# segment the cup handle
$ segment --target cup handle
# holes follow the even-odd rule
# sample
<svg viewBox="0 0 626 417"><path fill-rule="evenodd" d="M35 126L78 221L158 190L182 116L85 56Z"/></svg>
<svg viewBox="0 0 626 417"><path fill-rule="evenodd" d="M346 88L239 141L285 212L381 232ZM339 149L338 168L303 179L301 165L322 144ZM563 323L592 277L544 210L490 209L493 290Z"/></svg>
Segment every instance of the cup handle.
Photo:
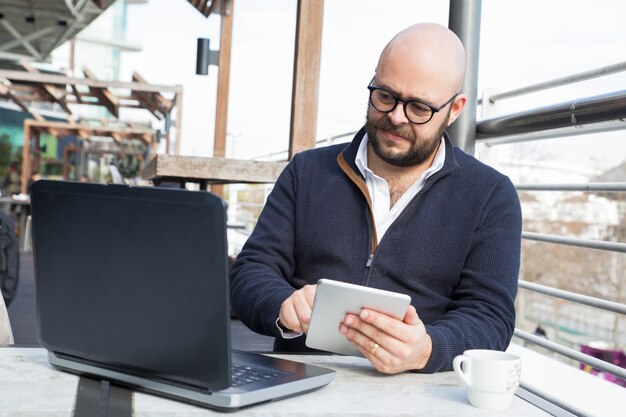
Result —
<svg viewBox="0 0 626 417"><path fill-rule="evenodd" d="M471 386L471 377L470 379L471 371L471 359L463 355L459 355L454 358L453 363L453 368L456 373L467 386ZM460 366L465 362L464 369Z"/></svg>

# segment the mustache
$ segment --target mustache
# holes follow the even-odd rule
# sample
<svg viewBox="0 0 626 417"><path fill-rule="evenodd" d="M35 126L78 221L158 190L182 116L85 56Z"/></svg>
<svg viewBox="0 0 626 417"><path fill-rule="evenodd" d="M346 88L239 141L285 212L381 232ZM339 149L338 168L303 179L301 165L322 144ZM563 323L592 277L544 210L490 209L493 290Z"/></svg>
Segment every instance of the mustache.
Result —
<svg viewBox="0 0 626 417"><path fill-rule="evenodd" d="M374 127L404 138L411 141L414 141L413 133L409 127L405 125L394 125L385 117L378 120L374 123Z"/></svg>

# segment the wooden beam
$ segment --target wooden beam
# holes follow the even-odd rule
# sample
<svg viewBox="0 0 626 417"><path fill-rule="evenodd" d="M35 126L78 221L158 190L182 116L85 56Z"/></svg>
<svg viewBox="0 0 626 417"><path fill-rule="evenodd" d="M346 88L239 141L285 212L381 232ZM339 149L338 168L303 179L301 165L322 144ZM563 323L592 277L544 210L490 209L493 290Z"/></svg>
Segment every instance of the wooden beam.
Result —
<svg viewBox="0 0 626 417"><path fill-rule="evenodd" d="M119 118L119 100L116 95L111 92L106 88L93 87L89 87L91 92L97 97L102 105L113 115L117 118ZM93 73L86 67L83 67L83 72L86 78L93 80L97 79Z"/></svg>
<svg viewBox="0 0 626 417"><path fill-rule="evenodd" d="M67 104L61 95L58 95L58 91L56 87L53 86L48 83L43 83L39 88L55 102L61 106L66 113L73 114L67 105ZM20 65L24 68L26 72L33 74L39 74L39 71L33 67L25 60L21 60Z"/></svg>
<svg viewBox="0 0 626 417"><path fill-rule="evenodd" d="M51 74L33 73L29 73L22 71L4 70L0 70L0 77L5 78L11 81L22 81L36 83L59 84L69 84L84 85L89 87L102 88L110 88L134 90L138 91L161 92L178 93L184 89L181 85L172 86L156 85L150 85L138 83L113 81L106 81L92 80L80 78L69 77Z"/></svg>
<svg viewBox="0 0 626 417"><path fill-rule="evenodd" d="M121 135L117 132L112 132L111 135L115 142L120 143L121 143L122 139Z"/></svg>
<svg viewBox="0 0 626 417"><path fill-rule="evenodd" d="M152 93L149 92L145 94L148 94L157 101L159 106L163 108L162 111L169 111L174 105L174 101L165 98L162 94L158 92ZM142 76L135 70L132 74L132 78L133 82L137 82L141 84L149 84L146 79Z"/></svg>
<svg viewBox="0 0 626 417"><path fill-rule="evenodd" d="M27 106L17 97L12 92L10 87L6 85L1 81L0 82L0 95L3 96L12 101L21 108L21 109L26 112L30 112Z"/></svg>
<svg viewBox="0 0 626 417"><path fill-rule="evenodd" d="M42 115L37 112L33 111L31 113L35 121L40 122L46 123L46 119ZM63 133L57 129L53 128L46 128L46 132L56 137L60 137Z"/></svg>
<svg viewBox="0 0 626 417"><path fill-rule="evenodd" d="M71 84L71 87L73 91L76 101L77 102L81 104L83 103L82 96L81 98L81 94L78 90L76 85L75 84Z"/></svg>
<svg viewBox="0 0 626 417"><path fill-rule="evenodd" d="M45 122L46 120L42 115L37 112L33 112L31 113L34 119L35 120L41 122Z"/></svg>
<svg viewBox="0 0 626 417"><path fill-rule="evenodd" d="M184 181L196 181L205 180L212 183L274 183L288 162L278 162L199 157L157 154L147 163L142 172L142 178L155 180L162 179L178 179Z"/></svg>
<svg viewBox="0 0 626 417"><path fill-rule="evenodd" d="M78 134L82 137L94 135L95 136L111 136L115 135L122 139L128 139L132 138L142 140L145 135L155 136L155 132L153 129L139 128L104 126L97 126L85 125L61 122L27 120L30 127L34 130L45 130L49 131L53 129L69 134Z"/></svg>
<svg viewBox="0 0 626 417"><path fill-rule="evenodd" d="M174 101L165 98L160 93L148 92L132 91L132 95L137 98L142 105L153 114L156 118L160 120L165 117L165 113L169 112L174 105ZM147 81L138 73L133 71L132 77L133 81L144 83Z"/></svg>
<svg viewBox="0 0 626 417"><path fill-rule="evenodd" d="M155 134L145 134L143 135L142 136L142 140L149 146L153 144L155 139Z"/></svg>
<svg viewBox="0 0 626 417"><path fill-rule="evenodd" d="M203 14L207 17L208 17L213 13L222 13L222 15L225 11L223 6L225 5L220 3L221 0L215 0L211 1L210 5L206 4ZM230 13L230 11L226 9L226 13ZM231 0L226 0L229 1Z"/></svg>
<svg viewBox="0 0 626 417"><path fill-rule="evenodd" d="M296 36L292 94L291 121L290 130L289 159L292 159L295 154L301 151L315 147L316 137L320 65L323 22L323 16L324 0L298 0Z"/></svg>
<svg viewBox="0 0 626 417"><path fill-rule="evenodd" d="M210 17L209 16L212 12L216 3L220 1L221 0L188 0L189 3L193 6L201 13L206 17Z"/></svg>

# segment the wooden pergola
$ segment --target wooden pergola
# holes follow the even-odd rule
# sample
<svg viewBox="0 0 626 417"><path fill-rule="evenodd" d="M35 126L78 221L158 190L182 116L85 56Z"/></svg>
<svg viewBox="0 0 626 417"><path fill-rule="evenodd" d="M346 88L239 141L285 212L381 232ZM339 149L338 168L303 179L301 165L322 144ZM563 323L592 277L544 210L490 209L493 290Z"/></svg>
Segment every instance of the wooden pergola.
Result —
<svg viewBox="0 0 626 417"><path fill-rule="evenodd" d="M138 108L147 110L158 119L171 118L171 113L176 107L177 113L173 126L176 130L176 138L175 143L176 151L180 150L180 126L182 110L182 85L168 86L149 84L138 72L133 73L133 82L105 81L98 80L89 68L83 67L84 78L68 77L57 74L42 73L25 61L19 63L25 71L9 70L0 70L0 97L14 103L24 111L36 115L37 111L28 107L30 103L52 103L58 105L68 116L72 116L71 104L104 106L114 118L119 118L120 108ZM170 135L169 130L165 132L166 152L170 151ZM169 94L171 98L166 98L163 94Z"/></svg>
<svg viewBox="0 0 626 417"><path fill-rule="evenodd" d="M40 152L32 147L32 142L38 144L41 133L48 133L58 137L74 135L80 140L89 141L91 137L96 136L112 137L118 143L130 140L139 140L145 143L149 147L156 145L156 130L137 127L126 127L110 126L106 125L98 126L84 124L44 121L46 120L36 120L26 119L24 122L24 137L22 167L22 193L26 193L29 179L32 171L40 169ZM76 151L76 147L70 147L66 149L64 157L64 176L66 180L69 171L68 160L68 154Z"/></svg>
<svg viewBox="0 0 626 417"><path fill-rule="evenodd" d="M178 153L180 149L180 128L182 116L182 85L168 86L149 84L138 72L132 73L133 82L104 81L98 80L92 71L85 67L83 71L85 78L68 77L61 75L40 72L26 61L20 61L23 71L11 70L0 70L0 97L12 102L24 111L32 114L35 120L26 120L24 124L24 140L22 174L22 190L25 191L32 167L40 165L36 154L35 161L31 162L33 147L31 143L39 138L42 132L49 133L57 137L65 135L75 135L83 140L88 139L90 135L111 137L116 142L133 139L143 140L150 148L156 147L156 131L152 129L109 126L105 119L101 126L75 122L71 105L92 105L105 107L114 118L119 118L121 108L132 108L145 109L154 117L160 120L166 119L166 127L164 136L166 153L170 153L171 143L171 127L175 130L174 152ZM67 122L63 123L48 121L35 110L29 106L33 103L50 103L58 105L66 114ZM171 114L175 109L176 115L173 125Z"/></svg>
<svg viewBox="0 0 626 417"><path fill-rule="evenodd" d="M232 38L232 26L235 0L186 0L207 18L212 15L219 15L221 19L220 48L219 54L217 99L213 158L204 158L205 164L185 165L185 159L176 155L155 155L145 168L143 174L145 178L157 180L177 178L181 180L199 181L203 184L220 184L237 182L233 172L238 172L242 182L250 182L246 171L249 167L237 160L224 159L226 145L226 131ZM292 94L291 116L288 159L290 159L298 152L315 147L316 143L317 115L324 0L298 0ZM280 162L264 164L265 172L257 177L259 183L275 181L285 163ZM222 186L214 185L211 191L222 195ZM223 159L216 162L212 159ZM163 162L158 159L168 159Z"/></svg>

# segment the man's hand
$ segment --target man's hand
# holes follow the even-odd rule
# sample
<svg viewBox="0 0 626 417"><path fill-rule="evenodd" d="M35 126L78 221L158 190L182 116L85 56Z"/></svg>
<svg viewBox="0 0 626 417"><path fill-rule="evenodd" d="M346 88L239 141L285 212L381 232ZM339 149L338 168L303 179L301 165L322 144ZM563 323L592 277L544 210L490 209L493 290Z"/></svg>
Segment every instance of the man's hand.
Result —
<svg viewBox="0 0 626 417"><path fill-rule="evenodd" d="M430 358L432 351L432 340L426 332L424 325L418 316L415 308L410 305L402 321L376 311L366 309L362 309L359 315L347 314L339 328L340 332L345 335L374 366L379 371L384 373L393 374L408 370L418 370L423 368Z"/></svg>
<svg viewBox="0 0 626 417"><path fill-rule="evenodd" d="M285 328L297 333L302 332L307 333L311 316L312 308L316 290L316 285L308 285L296 291L282 303L279 315L279 324Z"/></svg>

